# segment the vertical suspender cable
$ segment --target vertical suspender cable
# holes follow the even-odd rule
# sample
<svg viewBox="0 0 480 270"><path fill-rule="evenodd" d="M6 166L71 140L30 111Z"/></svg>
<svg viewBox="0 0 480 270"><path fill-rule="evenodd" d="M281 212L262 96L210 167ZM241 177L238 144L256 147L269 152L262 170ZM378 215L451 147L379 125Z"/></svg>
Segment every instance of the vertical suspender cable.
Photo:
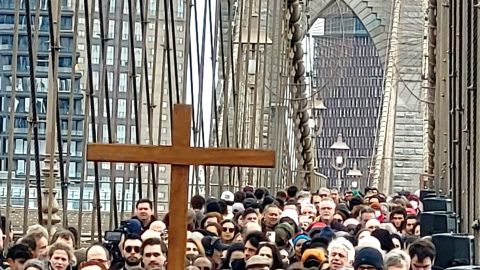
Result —
<svg viewBox="0 0 480 270"><path fill-rule="evenodd" d="M36 100L35 77L35 61L33 57L32 30L31 22L31 18L30 1L25 1L26 16L27 24L27 32L29 59L29 64L30 88L31 103L32 117L31 122L33 130L35 161L36 186L37 198L37 212L39 221L43 220L41 190L41 184L40 159L39 152L38 129L38 119L36 107Z"/></svg>
<svg viewBox="0 0 480 270"><path fill-rule="evenodd" d="M73 117L75 104L74 97L74 92L81 90L77 88L77 75L76 70L77 60L76 56L77 50L77 35L74 34L72 44L72 56L71 81L69 97L68 129L67 138L67 152L66 167L68 172L69 170L71 155L72 130L73 128ZM65 202L63 205L62 218L64 227L68 226L68 216L67 212L68 208L68 192L65 192L64 197ZM73 33L77 33L78 27L78 17L79 1L75 1L74 15L73 20L74 20L73 27ZM66 182L62 189L68 190L68 182ZM76 239L78 242L73 244L77 245L79 240L80 239ZM74 151L78 152L77 146ZM83 166L81 171L83 171Z"/></svg>
<svg viewBox="0 0 480 270"><path fill-rule="evenodd" d="M26 198L24 202L24 209L28 209L29 204L30 200L29 192L30 184L30 172L31 170L30 165L32 141L32 135L33 129L32 124L32 111L30 111L28 120L29 124L28 123L27 144L27 153L26 160L28 161L26 164L25 190ZM24 211L23 218L23 233L25 234L27 230L28 226L28 221L29 211ZM35 26L38 26L38 20L40 8L36 9L35 18L34 22ZM33 40L34 44L38 44L38 30ZM31 48L33 49L33 59L36 59L36 52L35 48ZM40 0L36 0L36 6L39 7L40 3ZM28 41L28 35L27 38Z"/></svg>
<svg viewBox="0 0 480 270"><path fill-rule="evenodd" d="M57 68L58 62L58 51L59 49L57 37L55 33L59 31L61 22L61 5L57 2L54 4L59 6L57 6L57 17L59 21L54 22L53 17L53 5L52 0L47 0L49 21L50 49L50 54L53 74L54 78L53 82L55 82L53 86L49 85L49 91L55 91L55 96L57 100L57 105L55 109L56 117L56 132L58 152L59 152L58 159L60 178L62 188L61 192L62 200L62 206L65 205L66 195L65 197L66 191L63 187L65 186L65 176L63 158L63 141L61 127L61 122L59 105L58 84L58 72ZM48 226L51 226L51 216L50 211L52 210L49 206L49 211ZM54 199L53 196L52 191L49 191L49 201ZM54 188L55 184L51 187ZM53 28L57 26L57 29Z"/></svg>
<svg viewBox="0 0 480 270"><path fill-rule="evenodd" d="M91 44L90 21L90 16L88 6L90 0L84 0L85 18L85 23L87 50L87 66L88 64L87 72L88 76L87 81L89 97L91 121L92 142L95 143L97 142L96 121L95 107L94 100L94 91L92 73L92 51ZM96 214L97 221L98 241L102 240L101 220L100 203L100 189L99 176L98 174L99 170L98 166L98 162L94 161L94 187L96 195L95 200L98 207ZM94 231L92 227L92 232Z"/></svg>
<svg viewBox="0 0 480 270"><path fill-rule="evenodd" d="M135 45L134 38L135 32L134 30L135 20L134 16L136 11L132 2L134 0L128 0L128 4L129 14L128 13L129 21L129 33L130 55L130 63L131 73L130 77L132 85L132 89L134 100L135 127L136 139L136 144L140 144L140 123L139 105L137 89L137 83L136 79L137 75L136 73L135 50ZM141 165L139 162L137 165L138 189L139 198L143 198L142 189L142 178Z"/></svg>
<svg viewBox="0 0 480 270"><path fill-rule="evenodd" d="M111 115L112 111L110 102L109 91L114 89L109 89L109 85L107 71L107 43L109 39L108 36L109 7L109 0L107 0L105 6L103 0L98 0L98 7L100 30L101 48L102 46L101 53L102 55L101 62L100 85L103 85L104 89L104 99L106 112L107 122L107 131L108 143L111 144L113 143L113 136L111 119ZM112 227L112 221L116 229L118 225L118 221L116 197L116 187L114 173L114 163L110 163L110 175L111 199L110 206L113 211L111 216L110 214L110 227ZM104 12L106 12L106 16L104 18Z"/></svg>
<svg viewBox="0 0 480 270"><path fill-rule="evenodd" d="M143 59L142 59L144 71L145 90L146 96L147 113L149 144L152 145L153 143L153 107L151 103L150 89L149 85L147 53L146 41L147 37L146 33L147 29L148 20L147 18L148 6L144 7L143 2L147 5L149 1L144 1L140 1L140 13L142 32L142 51ZM150 166L150 174L152 182L156 182L155 167L153 163ZM152 77L155 75L153 73Z"/></svg>
<svg viewBox="0 0 480 270"><path fill-rule="evenodd" d="M169 97L170 119L170 127L173 127L173 104L174 106L173 99L173 86L171 70L172 69L171 60L171 53L172 55L170 40L170 33L169 28L170 28L168 19L169 17L168 6L169 8L169 2L168 0L164 0L165 30L166 55L167 57L167 69ZM176 82L179 80L175 80L175 86L177 89L177 94L178 92L178 86ZM179 101L179 97L177 95L177 102ZM173 43L175 43L176 42L174 38ZM162 64L165 65L165 63Z"/></svg>
<svg viewBox="0 0 480 270"><path fill-rule="evenodd" d="M180 93L178 83L179 83L178 76L178 71L177 66L178 68L176 49L176 40L177 42L176 35L176 30L175 26L174 15L173 0L169 0L170 19L171 27L172 40L173 50L174 74L175 78L176 92L177 103L180 103L181 101ZM169 17L167 15L165 19L167 21Z"/></svg>
<svg viewBox="0 0 480 270"><path fill-rule="evenodd" d="M15 5L14 22L13 40L12 61L12 92L9 108L10 106L8 136L9 140L8 145L8 149L14 149L14 135L15 111L16 91L17 75L16 77L17 69L18 47L18 36L19 14L20 3L17 1ZM7 222L10 221L11 207L12 180L13 162L13 151L8 151L8 164L7 183L7 187L6 210L5 217ZM8 235L10 231L10 227L8 223L5 226L5 234ZM9 238L6 238L8 245ZM25 162L29 163L30 159Z"/></svg>
<svg viewBox="0 0 480 270"><path fill-rule="evenodd" d="M154 100L155 94L155 90L157 66L157 56L159 25L160 25L159 21L160 7L160 0L156 0L155 23L154 30L155 28L154 45L153 65L152 74L152 85L151 100ZM157 218L158 212L158 179L154 178L152 182L152 188L154 207L154 214ZM160 100L159 107L160 111L159 116L159 121L158 144L160 144L162 135L162 121L161 116L163 112L163 98L164 92L163 85L160 89ZM162 86L164 82L163 75L163 71L162 75L158 77L162 79L161 84ZM165 64L163 61L164 57L161 62L164 68ZM155 172L158 168L158 165L156 165ZM156 172L157 177L159 172Z"/></svg>

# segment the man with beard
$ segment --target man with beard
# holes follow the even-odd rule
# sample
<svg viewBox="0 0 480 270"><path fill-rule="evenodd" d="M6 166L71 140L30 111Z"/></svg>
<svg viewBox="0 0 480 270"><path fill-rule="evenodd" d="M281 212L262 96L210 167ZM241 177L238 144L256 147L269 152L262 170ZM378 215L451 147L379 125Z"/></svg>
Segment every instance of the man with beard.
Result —
<svg viewBox="0 0 480 270"><path fill-rule="evenodd" d="M340 231L348 231L348 229L343 225L337 221L333 218L335 213L336 205L334 201L330 198L326 198L321 201L318 208L319 210L318 221L325 223L325 224L330 226L333 230Z"/></svg>
<svg viewBox="0 0 480 270"><path fill-rule="evenodd" d="M142 255L144 267L145 270L151 270L153 269L158 270L166 270L166 246L160 238L151 238L146 240L142 244Z"/></svg>
<svg viewBox="0 0 480 270"><path fill-rule="evenodd" d="M129 270L137 266L140 266L142 257L141 252L142 241L139 235L131 234L126 237L123 247L122 253L125 263L124 269Z"/></svg>

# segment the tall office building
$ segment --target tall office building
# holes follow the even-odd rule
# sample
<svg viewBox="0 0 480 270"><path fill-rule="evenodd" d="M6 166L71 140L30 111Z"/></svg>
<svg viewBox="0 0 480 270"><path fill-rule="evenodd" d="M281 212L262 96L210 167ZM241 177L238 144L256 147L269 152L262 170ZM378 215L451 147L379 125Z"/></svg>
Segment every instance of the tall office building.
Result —
<svg viewBox="0 0 480 270"><path fill-rule="evenodd" d="M45 151L47 92L50 88L48 79L49 39L49 22L47 0L36 1L30 0L31 14L38 14L38 27L33 26L34 36L32 40L36 64L34 81L30 80L29 73L30 69L25 6L25 1L19 1L18 22L15 18L17 0L2 0L0 4L0 198L5 199L7 192L5 179L10 176L12 180L12 206L17 207L24 207L24 198L28 195L32 198L37 196L35 189L31 185L29 195L25 194L25 181L28 177L32 182L35 178L35 169L33 139L31 126L32 112L32 105L30 83L36 83L36 100L35 104L38 115L39 147L41 158L41 167L43 167L43 157ZM74 14L70 1L58 1L61 6L60 27L60 45L58 64L58 104L60 112L62 138L65 167L65 178L74 181L79 181L83 167L82 154L84 146L84 111L83 102L84 96L80 88L80 75L73 66L75 56L72 52L74 47L73 40L73 18ZM33 199L30 202L30 207L34 207L37 202ZM7 172L11 168L11 176Z"/></svg>
<svg viewBox="0 0 480 270"><path fill-rule="evenodd" d="M168 91L167 61L163 58L166 45L166 37L165 14L163 4L159 7L155 6L158 1L110 0L107 7L104 1L103 25L107 39L106 50L106 78L110 104L112 137L114 142L132 144L137 142L136 131L138 122L141 144L150 144L148 124L145 81L148 80L152 109L152 144L170 145L170 111ZM131 211L135 199L139 199L138 190L138 169L142 172L142 197L152 197L152 181L150 175L150 166L143 164L140 169L134 164L117 163L111 168L109 163L102 163L99 167L99 176L101 183L101 206L103 211L111 211L111 179L115 181L118 210ZM106 107L105 88L102 82L102 59L101 28L98 1L94 1L91 30L92 34L92 76L95 99L97 134L97 142L108 142L107 112ZM178 73L178 88L183 87L185 30L186 8L183 0L175 0L173 5L174 13L174 28L169 20L168 28L175 31L176 41L170 34L171 52L177 56L178 64L174 67L171 61L172 75L175 67ZM168 208L170 167L165 165L157 165L154 172L158 179L158 210L162 211ZM79 6L78 37L77 50L79 54L79 68L86 74L87 64L85 7L82 0ZM94 172L93 163L89 162L86 171L86 184L83 199L83 209L92 209ZM144 8L147 23L145 41L142 36L142 28L140 3L146 4ZM133 76L131 61L130 39L133 38L135 61L135 76ZM132 24L134 35L130 38L129 8L129 1L134 10L132 14L134 23ZM133 88L136 83L139 115L135 115ZM146 48L148 75L144 74L143 55L143 45ZM87 76L84 76L81 83L81 89L88 90ZM158 28L157 44L155 44L156 23ZM75 192L72 196L79 198L79 187ZM173 51L173 42L176 42L176 51ZM160 14L156 20L157 9ZM90 132L89 141L93 140ZM123 207L119 201L124 201Z"/></svg>
<svg viewBox="0 0 480 270"><path fill-rule="evenodd" d="M364 187L368 176L371 159L375 152L376 131L382 92L383 71L378 53L371 39L362 23L343 2L339 5L332 5L323 12L320 19L324 22L318 34L314 34L312 81L312 86L315 91L319 91L318 99L323 97L327 110L314 108L314 118L323 118L323 128L316 140L316 151L318 171L326 175L330 180L330 186L344 185L349 187L354 180L359 187ZM332 159L335 155L330 148L340 133L350 149L348 153L347 167L339 172L332 167ZM347 174L352 167L355 161L363 175L355 179Z"/></svg>

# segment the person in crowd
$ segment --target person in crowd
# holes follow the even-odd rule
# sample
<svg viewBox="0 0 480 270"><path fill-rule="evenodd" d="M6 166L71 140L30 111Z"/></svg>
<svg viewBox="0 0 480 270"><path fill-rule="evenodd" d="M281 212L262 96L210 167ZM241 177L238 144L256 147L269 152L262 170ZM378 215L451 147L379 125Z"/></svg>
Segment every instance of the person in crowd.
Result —
<svg viewBox="0 0 480 270"><path fill-rule="evenodd" d="M136 202L135 215L132 219L136 219L140 221L141 223L142 229L143 231L148 229L150 224L151 223L156 220L154 215L153 214L153 203L151 200L147 199L141 199Z"/></svg>
<svg viewBox="0 0 480 270"><path fill-rule="evenodd" d="M435 258L436 250L435 245L430 241L421 239L416 241L409 246L408 253L411 259L411 270L431 270L433 266Z"/></svg>
<svg viewBox="0 0 480 270"><path fill-rule="evenodd" d="M414 235L414 229L417 223L417 216L415 215L407 215L405 223L405 228L403 232L404 235Z"/></svg>
<svg viewBox="0 0 480 270"><path fill-rule="evenodd" d="M49 236L47 230L42 226L38 224L34 225L33 225L28 228L26 236L31 236L35 241L35 249L33 252L35 258L39 259L43 259L47 258L47 252L48 240L47 240Z"/></svg>
<svg viewBox="0 0 480 270"><path fill-rule="evenodd" d="M364 247L362 248L356 252L354 262L353 264L354 270L383 270L384 268L383 261L383 257L382 253L378 250L374 248L368 247Z"/></svg>
<svg viewBox="0 0 480 270"><path fill-rule="evenodd" d="M239 229L237 225L231 220L230 220L226 219L228 220L223 220L220 224L222 229L220 237L221 237L222 242L226 244L230 244L233 240L235 236L239 233Z"/></svg>
<svg viewBox="0 0 480 270"><path fill-rule="evenodd" d="M6 259L10 270L23 270L23 266L26 261L33 258L33 257L32 253L28 247L22 244L15 244L9 248L6 255Z"/></svg>
<svg viewBox="0 0 480 270"><path fill-rule="evenodd" d="M235 243L228 247L225 257L222 260L222 265L219 269L226 269L239 270L244 269L246 264L244 251L245 249L243 243Z"/></svg>
<svg viewBox="0 0 480 270"><path fill-rule="evenodd" d="M256 255L263 256L267 258L269 262L269 265L270 269L283 269L285 268L279 251L277 247L274 243L268 242L264 242L259 244L259 246L257 250Z"/></svg>
<svg viewBox="0 0 480 270"><path fill-rule="evenodd" d="M205 256L205 251L201 242L194 238L189 238L187 239L186 248L186 255L189 259L193 258L197 256Z"/></svg>
<svg viewBox="0 0 480 270"><path fill-rule="evenodd" d="M128 234L123 242L123 246L122 255L125 262L124 269L127 270L132 270L130 269L137 266L141 266L142 259L141 252L142 242L141 237L135 234Z"/></svg>
<svg viewBox="0 0 480 270"><path fill-rule="evenodd" d="M143 265L145 270L154 270L152 269L165 270L166 268L166 247L160 238L150 238L142 243L141 252Z"/></svg>
<svg viewBox="0 0 480 270"><path fill-rule="evenodd" d="M46 265L45 261L36 259L29 259L24 263L23 268L22 270L44 270L46 269Z"/></svg>
<svg viewBox="0 0 480 270"><path fill-rule="evenodd" d="M262 256L258 255L254 255L253 257L248 260L247 260L245 269L254 270L267 270L271 269L269 265L270 265L270 262L267 257Z"/></svg>
<svg viewBox="0 0 480 270"><path fill-rule="evenodd" d="M403 233L405 228L405 223L407 215L407 213L403 207L397 207L393 209L390 214L390 221L395 227L399 233Z"/></svg>
<svg viewBox="0 0 480 270"><path fill-rule="evenodd" d="M265 229L265 231L274 231L275 227L278 223L280 216L281 212L278 206L274 204L271 204L266 206L263 212L263 216L264 218L262 224L263 229Z"/></svg>
<svg viewBox="0 0 480 270"><path fill-rule="evenodd" d="M86 261L96 261L100 262L108 269L110 269L111 263L111 259L110 252L100 243L96 244L94 244L89 247L86 251Z"/></svg>
<svg viewBox="0 0 480 270"><path fill-rule="evenodd" d="M69 246L63 243L58 242L50 246L48 250L49 269L52 270L64 270L71 269L71 262L73 255L73 249Z"/></svg>
<svg viewBox="0 0 480 270"><path fill-rule="evenodd" d="M331 242L328 247L328 254L329 270L339 270L344 268L348 268L352 266L355 256L355 250L351 242L344 238L340 237Z"/></svg>
<svg viewBox="0 0 480 270"><path fill-rule="evenodd" d="M245 245L244 243L245 250L244 248L245 259L247 260L254 255L255 255L261 242L265 242L269 240L264 236L265 235L261 232L253 232L249 234L248 234L244 240Z"/></svg>
<svg viewBox="0 0 480 270"><path fill-rule="evenodd" d="M399 249L395 249L387 253L384 259L384 269L387 270L409 270L411 261L409 255L404 251Z"/></svg>

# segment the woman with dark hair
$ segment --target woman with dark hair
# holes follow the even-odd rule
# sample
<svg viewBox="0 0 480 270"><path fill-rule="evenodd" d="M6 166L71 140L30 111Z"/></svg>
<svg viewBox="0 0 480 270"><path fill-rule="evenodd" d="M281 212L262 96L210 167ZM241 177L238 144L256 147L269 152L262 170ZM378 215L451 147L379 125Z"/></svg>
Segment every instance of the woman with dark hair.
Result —
<svg viewBox="0 0 480 270"><path fill-rule="evenodd" d="M225 257L223 260L222 267L221 265L220 269L224 269L241 270L245 269L245 260L244 247L243 243L233 243L228 249Z"/></svg>
<svg viewBox="0 0 480 270"><path fill-rule="evenodd" d="M270 263L270 269L285 269L280 253L276 245L270 242L261 242L257 250L256 255L258 255L269 258Z"/></svg>
<svg viewBox="0 0 480 270"><path fill-rule="evenodd" d="M239 228L232 220L226 219L228 220L224 220L220 223L222 230L220 236L223 243L228 244L232 243L232 242L234 238L239 232Z"/></svg>
<svg viewBox="0 0 480 270"><path fill-rule="evenodd" d="M222 233L222 226L217 223L210 223L205 225L205 230L213 234L215 234L215 236L220 237L220 236Z"/></svg>

